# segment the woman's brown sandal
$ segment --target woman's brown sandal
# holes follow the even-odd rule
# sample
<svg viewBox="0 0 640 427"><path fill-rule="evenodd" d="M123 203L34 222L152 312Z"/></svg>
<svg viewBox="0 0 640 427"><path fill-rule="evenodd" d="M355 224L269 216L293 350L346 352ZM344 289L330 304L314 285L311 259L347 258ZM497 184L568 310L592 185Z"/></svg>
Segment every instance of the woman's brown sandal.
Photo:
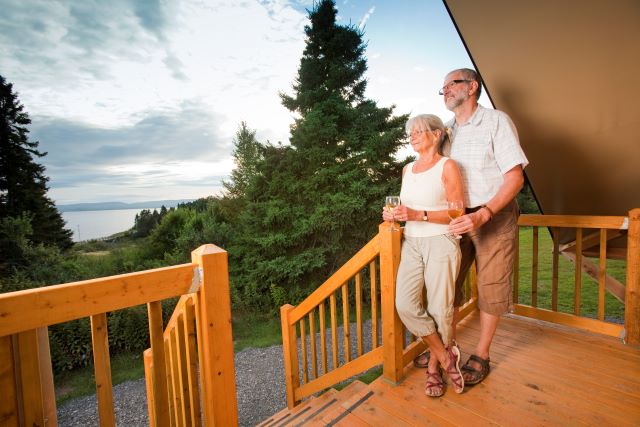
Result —
<svg viewBox="0 0 640 427"><path fill-rule="evenodd" d="M425 394L430 397L441 397L444 393L444 389L445 385L439 368L436 372L432 373L427 370L427 381L425 387Z"/></svg>
<svg viewBox="0 0 640 427"><path fill-rule="evenodd" d="M445 369L448 377L456 393L462 393L464 389L465 381L459 365L461 355L459 350L457 346L453 345L446 349L448 358L448 363Z"/></svg>
<svg viewBox="0 0 640 427"><path fill-rule="evenodd" d="M490 371L490 358L484 359L476 355L472 354L462 368L466 384L470 385L474 385L480 383L486 378ZM480 366L480 370L473 367L470 362L475 361Z"/></svg>

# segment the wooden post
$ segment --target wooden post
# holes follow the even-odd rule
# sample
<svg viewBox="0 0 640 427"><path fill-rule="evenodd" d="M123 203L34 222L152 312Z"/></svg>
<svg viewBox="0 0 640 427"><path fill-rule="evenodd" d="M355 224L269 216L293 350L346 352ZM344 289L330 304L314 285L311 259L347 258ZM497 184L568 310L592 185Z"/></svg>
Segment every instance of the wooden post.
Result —
<svg viewBox="0 0 640 427"><path fill-rule="evenodd" d="M640 345L640 208L636 208L631 210L628 215L629 223L627 247L626 291L625 294L625 327L626 335L625 340L627 344Z"/></svg>
<svg viewBox="0 0 640 427"><path fill-rule="evenodd" d="M227 252L213 245L208 244L201 246L192 252L192 261L200 266L202 283L198 293L200 330L201 335L198 337L199 351L204 352L204 363L200 367L203 386L210 387L206 394L207 399L203 403L205 426L238 426L233 343L228 272L228 259Z"/></svg>
<svg viewBox="0 0 640 427"><path fill-rule="evenodd" d="M282 306L280 310L281 318L281 325L283 344L283 351L285 374L285 378L287 398L287 407L291 409L300 402L295 399L295 390L300 387L297 346L296 329L295 324L291 325L289 322L289 314L294 307L290 303Z"/></svg>
<svg viewBox="0 0 640 427"><path fill-rule="evenodd" d="M402 377L403 369L403 338L402 334L403 326L397 313L395 306L396 276L400 258L400 248L401 232L396 225L385 222L379 226L380 250L381 309L382 321L383 369L383 378L393 384L399 383Z"/></svg>

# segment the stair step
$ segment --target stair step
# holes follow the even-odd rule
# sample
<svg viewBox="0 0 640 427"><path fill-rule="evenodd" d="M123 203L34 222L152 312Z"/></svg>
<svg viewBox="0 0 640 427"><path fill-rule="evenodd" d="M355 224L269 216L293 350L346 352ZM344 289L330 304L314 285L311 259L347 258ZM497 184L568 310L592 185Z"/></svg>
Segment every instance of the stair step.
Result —
<svg viewBox="0 0 640 427"><path fill-rule="evenodd" d="M369 386L358 381L351 384L336 395L337 402L325 410L306 420L304 426L322 426L338 424L359 426L357 425L367 425L360 422L362 421L351 414L351 411L358 407L374 394L369 390Z"/></svg>
<svg viewBox="0 0 640 427"><path fill-rule="evenodd" d="M291 410L285 408L257 426L262 427L273 427L325 425L332 420L339 417L346 411L342 406L345 402L357 401L360 397L368 391L368 386L360 381L354 381L343 389L339 391L332 389L328 390L320 396L315 397L311 397ZM328 413L334 414L332 416L324 417ZM348 421L343 414L342 416L344 421ZM352 403L346 406L348 408Z"/></svg>
<svg viewBox="0 0 640 427"><path fill-rule="evenodd" d="M285 408L272 416L258 425L258 427L278 427L288 425L295 425L299 420L304 418L315 411L317 408L321 407L333 398L338 393L335 389L331 389L319 396L312 396L307 399L291 410Z"/></svg>

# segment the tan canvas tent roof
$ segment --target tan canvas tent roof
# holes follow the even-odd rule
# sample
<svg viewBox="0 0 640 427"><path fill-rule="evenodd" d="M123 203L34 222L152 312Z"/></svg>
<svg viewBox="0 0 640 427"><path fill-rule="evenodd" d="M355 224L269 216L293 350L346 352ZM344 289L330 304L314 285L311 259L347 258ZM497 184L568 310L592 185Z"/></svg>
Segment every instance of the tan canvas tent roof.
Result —
<svg viewBox="0 0 640 427"><path fill-rule="evenodd" d="M544 214L625 215L632 208L640 207L640 0L534 0L443 0L496 108L508 112L518 129L522 145L530 161L526 174Z"/></svg>

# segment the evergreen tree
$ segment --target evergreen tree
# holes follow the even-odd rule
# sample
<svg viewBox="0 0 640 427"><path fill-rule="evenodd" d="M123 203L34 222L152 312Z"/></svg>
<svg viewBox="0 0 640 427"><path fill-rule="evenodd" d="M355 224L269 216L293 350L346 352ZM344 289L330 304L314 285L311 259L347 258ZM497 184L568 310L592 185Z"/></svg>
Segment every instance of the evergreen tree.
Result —
<svg viewBox="0 0 640 427"><path fill-rule="evenodd" d="M45 175L45 168L34 160L47 154L38 151L39 141L29 141L28 136L29 131L27 127L31 122L11 84L0 75L0 218L16 218L28 215L31 219L32 232L31 237L32 242L37 244L54 245L62 249L72 246L71 231L65 228L65 223L52 200L46 196L48 179Z"/></svg>
<svg viewBox="0 0 640 427"><path fill-rule="evenodd" d="M355 27L336 25L336 5L330 0L318 2L309 15L311 25L304 28L307 38L292 95L281 94L283 105L299 116L291 130L290 147L269 145L265 147L263 160L257 164L257 172L246 190L247 205L240 215L242 228L232 252L241 258L238 275L234 282L239 291L237 296L262 306L278 305L286 301L293 302L321 283L376 233L385 194L399 193L400 166L393 156L402 142L403 126L407 117L393 117L391 108L379 108L376 103L363 97L366 87L363 33Z"/></svg>
<svg viewBox="0 0 640 427"><path fill-rule="evenodd" d="M223 186L227 192L226 196L231 199L242 200L245 196L251 180L258 174L257 167L263 156L261 144L256 139L255 134L255 130L250 130L245 122L241 122L240 126L233 141L234 145L233 155L235 163L235 168L232 172L230 182L223 182Z"/></svg>

